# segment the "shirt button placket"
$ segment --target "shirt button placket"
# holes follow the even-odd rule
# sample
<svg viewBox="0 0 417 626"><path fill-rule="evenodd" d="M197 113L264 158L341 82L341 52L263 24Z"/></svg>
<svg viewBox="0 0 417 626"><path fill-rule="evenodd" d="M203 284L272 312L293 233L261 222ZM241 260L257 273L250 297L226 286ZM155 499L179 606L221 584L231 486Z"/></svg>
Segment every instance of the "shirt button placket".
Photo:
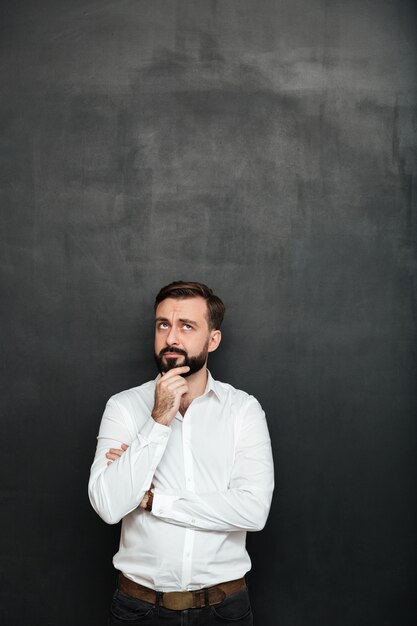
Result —
<svg viewBox="0 0 417 626"><path fill-rule="evenodd" d="M184 419L183 424L183 457L186 489L190 491L194 491L194 481L192 459L191 448L190 450L191 442L191 435L190 431L191 425L189 419Z"/></svg>
<svg viewBox="0 0 417 626"><path fill-rule="evenodd" d="M190 491L194 491L193 469L192 462L192 457L190 447L190 442L191 438L190 433L191 425L188 412L187 416L183 421L182 425L183 441L183 458L186 490ZM184 589L188 587L192 578L192 556L195 531L191 528L186 529L184 542L182 568L182 586Z"/></svg>

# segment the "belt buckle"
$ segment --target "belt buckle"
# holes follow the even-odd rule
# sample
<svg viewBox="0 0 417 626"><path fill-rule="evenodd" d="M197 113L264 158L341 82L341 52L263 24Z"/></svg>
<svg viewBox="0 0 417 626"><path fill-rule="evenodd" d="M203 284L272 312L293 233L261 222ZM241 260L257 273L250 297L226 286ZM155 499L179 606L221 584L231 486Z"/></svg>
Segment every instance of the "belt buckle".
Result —
<svg viewBox="0 0 417 626"><path fill-rule="evenodd" d="M162 607L172 610L183 610L187 609L192 608L192 592L166 592L162 594Z"/></svg>

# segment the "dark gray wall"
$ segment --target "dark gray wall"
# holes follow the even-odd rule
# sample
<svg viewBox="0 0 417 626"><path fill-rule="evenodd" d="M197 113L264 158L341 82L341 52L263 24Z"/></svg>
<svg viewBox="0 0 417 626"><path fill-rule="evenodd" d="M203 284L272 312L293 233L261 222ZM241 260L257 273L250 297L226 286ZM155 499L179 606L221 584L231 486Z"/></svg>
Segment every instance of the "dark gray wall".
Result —
<svg viewBox="0 0 417 626"><path fill-rule="evenodd" d="M116 549L119 529L106 526L91 510L85 491L101 413L108 396L153 377L151 303L159 286L176 278L207 281L228 306L222 347L212 360L213 375L255 394L267 411L276 460L277 490L267 528L247 539L254 564L250 579L257 626L410 626L415 623L416 541L415 237L416 159L416 12L413 3L401 0L338 1L278 0L172 1L2 1L1 6L1 190L2 350L1 623L10 626L104 625L114 579L110 558Z"/></svg>

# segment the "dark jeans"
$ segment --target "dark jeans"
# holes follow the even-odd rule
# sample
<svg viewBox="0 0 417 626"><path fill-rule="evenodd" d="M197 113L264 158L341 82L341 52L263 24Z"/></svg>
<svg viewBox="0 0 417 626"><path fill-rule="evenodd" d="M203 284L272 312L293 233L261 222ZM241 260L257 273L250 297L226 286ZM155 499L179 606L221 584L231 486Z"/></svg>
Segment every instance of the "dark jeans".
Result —
<svg viewBox="0 0 417 626"><path fill-rule="evenodd" d="M162 607L156 607L149 603L135 598L116 590L112 601L108 626L139 626L143 625L150 626L215 626L231 624L235 626L253 626L253 618L247 589L243 590L226 597L224 601L219 604L198 609L189 609L181 611L170 610Z"/></svg>

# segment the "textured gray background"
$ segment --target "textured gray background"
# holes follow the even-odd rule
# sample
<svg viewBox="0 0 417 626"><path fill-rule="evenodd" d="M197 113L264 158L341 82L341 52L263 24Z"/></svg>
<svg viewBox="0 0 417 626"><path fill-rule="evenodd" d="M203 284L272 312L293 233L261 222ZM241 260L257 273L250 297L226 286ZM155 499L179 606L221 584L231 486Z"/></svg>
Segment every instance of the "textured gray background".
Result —
<svg viewBox="0 0 417 626"><path fill-rule="evenodd" d="M151 301L161 285L174 279L201 280L213 287L228 305L223 344L212 360L213 375L255 394L267 411L276 460L277 490L267 528L247 540L254 563L250 581L257 626L413 626L416 622L416 415L415 198L417 92L416 11L413 3L402 0L337 1L279 0L170 1L42 1L1 2L1 207L2 339L1 622L7 626L104 625L114 581L110 559L117 546L119 528L105 526L88 505L86 486L102 409L110 394L153 378Z"/></svg>

